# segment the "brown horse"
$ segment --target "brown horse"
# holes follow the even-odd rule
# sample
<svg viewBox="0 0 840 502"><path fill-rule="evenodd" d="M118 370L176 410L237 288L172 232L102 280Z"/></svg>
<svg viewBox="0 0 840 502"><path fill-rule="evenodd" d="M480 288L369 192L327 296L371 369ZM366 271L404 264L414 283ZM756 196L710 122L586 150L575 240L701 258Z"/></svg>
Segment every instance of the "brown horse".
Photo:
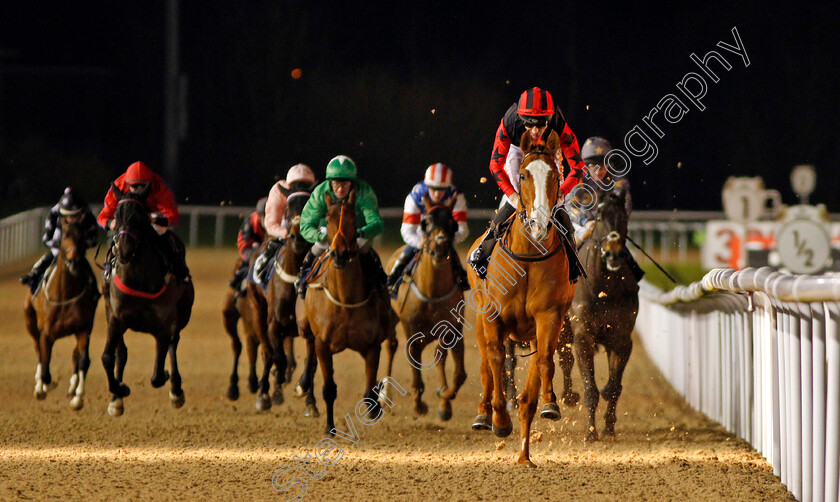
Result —
<svg viewBox="0 0 840 502"><path fill-rule="evenodd" d="M622 376L632 350L631 336L638 310L638 285L629 266L623 257L625 253L628 217L625 207L625 194L618 195L610 194L598 205L596 222L591 235L580 247L580 256L588 276L587 287L578 287L561 336L561 346L565 349L560 355L560 364L563 369L566 393L570 392L570 378L574 357L568 347L573 342L584 387L584 402L589 414L589 424L586 442L592 442L598 439L595 416L600 395L595 380L593 360L596 344L605 346L609 363L609 380L600 392L607 401L604 434L611 437L615 435L616 404L622 390Z"/></svg>
<svg viewBox="0 0 840 502"><path fill-rule="evenodd" d="M185 402L176 355L181 330L189 323L194 297L193 283L180 281L169 272L170 267L160 247L171 245L155 232L145 202L150 186L138 193L122 192L114 184L111 189L120 201L114 216L115 223L114 252L116 259L107 279L102 283L108 322L107 337L102 358L112 396L107 412L115 417L124 413L123 398L130 394L130 389L122 380L127 357L127 348L124 342L124 334L128 330L153 334L156 340L156 356L151 383L154 388L162 387L170 377L164 367L167 351L170 357L171 381L170 400L173 407L180 408Z"/></svg>
<svg viewBox="0 0 840 502"><path fill-rule="evenodd" d="M569 281L569 266L560 229L552 229L551 211L559 199L559 174L554 159L560 141L553 131L546 142L532 142L529 135L523 135L521 147L524 155L520 172L521 200L516 217L492 254L486 280L479 279L472 267L468 271L472 289L467 295L467 304L477 311L476 333L482 360L481 373L484 392L473 427L476 431L492 429L497 436L506 438L512 431L512 423L506 407L504 376L505 342L509 337L516 341L528 341L535 352L529 363L527 379L519 404L520 440L519 465L534 466L529 457L529 441L530 429L541 392L544 405L540 413L542 417L557 420L560 414L553 388L554 363L553 356L557 348L563 322L576 288ZM480 237L472 247L471 252L481 243Z"/></svg>
<svg viewBox="0 0 840 502"><path fill-rule="evenodd" d="M417 262L411 275L400 286L397 297L391 301L391 305L399 318L407 339L406 354L412 368L415 412L420 415L426 414L429 408L421 398L425 388L420 371L437 366L441 382L436 394L440 398L438 414L442 420L449 420L452 415L451 401L466 379L464 364L464 346L461 321L457 317L454 323L447 321L451 316L450 311L463 301L463 294L456 281L450 261L450 252L457 226L452 214L455 198L451 198L449 204L433 206L427 196L424 200L426 211L420 225L424 236L423 246L415 257ZM420 359L424 347L438 340L434 362L423 365ZM448 386L445 371L446 355L451 350L453 354L454 363L453 388ZM400 248L390 258L387 268L389 271L404 248Z"/></svg>
<svg viewBox="0 0 840 502"><path fill-rule="evenodd" d="M366 382L364 401L367 405L366 416L375 417L382 413L376 390L378 368L382 342L387 340L391 360L397 344L395 335L396 317L391 309L387 295L378 291L362 272L356 235L355 189L341 202L334 202L329 194L324 195L328 210L326 217L328 237L331 243L330 250L325 252L321 259L330 261L321 268L323 272L313 279L304 300L297 301L297 319L300 336L307 341L307 357L301 384L304 391L310 391L313 384L315 365L314 353L321 368L323 383L322 395L327 409L326 433L334 436L334 404L337 394L337 386L334 380L333 355L348 348L359 352L365 360Z"/></svg>
<svg viewBox="0 0 840 502"><path fill-rule="evenodd" d="M53 387L50 365L53 344L57 339L73 334L77 337L72 357L74 368L68 392L71 409L80 410L84 403L85 378L90 365L89 343L97 303L100 297L94 274L85 256L84 236L79 222L69 222L75 217L61 216L62 236L59 253L44 278L40 287L34 294L28 292L25 300L24 313L27 330L34 340L39 362L36 370L34 395L39 399L45 399L48 388ZM83 214L82 218L91 217Z"/></svg>
<svg viewBox="0 0 840 502"><path fill-rule="evenodd" d="M233 292L228 292L223 309L224 326L232 340L234 363L227 394L229 399L236 400L239 396L237 366L242 347L237 330L237 321L242 318L249 361L249 389L253 394L259 391L256 406L259 411L270 409L272 404L280 405L284 401L281 386L284 382L290 382L295 365L292 340L297 334L294 306L296 295L293 283L305 255L311 246L300 234L300 214L313 188L312 184L306 181L292 183L288 189L281 187L288 200L284 217L288 228L287 238L274 265L274 269L265 292L250 280L245 285L245 294L241 297L236 297ZM259 347L265 364L262 378L258 380L256 372L256 360ZM253 262L266 249L267 241L253 254L249 275L253 273ZM275 391L269 399L270 384L268 380L273 368L275 372Z"/></svg>

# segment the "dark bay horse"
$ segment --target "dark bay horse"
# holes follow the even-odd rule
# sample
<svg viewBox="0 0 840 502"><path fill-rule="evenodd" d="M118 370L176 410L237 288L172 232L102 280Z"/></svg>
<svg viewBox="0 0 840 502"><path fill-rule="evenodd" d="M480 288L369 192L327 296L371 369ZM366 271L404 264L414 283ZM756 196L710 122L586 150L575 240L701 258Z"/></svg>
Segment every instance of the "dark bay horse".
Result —
<svg viewBox="0 0 840 502"><path fill-rule="evenodd" d="M599 399L599 392L596 385L593 362L596 344L600 344L606 349L609 367L609 380L600 392L606 401L604 434L611 437L615 435L616 404L622 390L622 376L632 350L631 334L634 327L639 305L638 296L639 287L628 264L623 257L625 251L628 217L625 207L625 194L610 194L598 205L596 222L590 237L581 244L579 255L588 275L587 286L577 288L561 337L561 344L565 347L573 343L584 388L584 402L589 414L589 424L586 442L592 442L598 439L595 416ZM560 353L560 364L563 370L566 391L570 391L570 376L574 359L570 352Z"/></svg>
<svg viewBox="0 0 840 502"><path fill-rule="evenodd" d="M448 204L434 206L427 196L424 200L426 211L420 223L424 238L422 247L414 258L417 262L410 277L401 284L396 299L391 299L391 305L399 318L407 339L406 354L412 367L415 413L425 415L429 408L421 398L425 388L421 371L436 366L440 377L440 386L436 393L440 399L438 413L441 420L449 420L452 415L451 402L466 379L464 364L464 343L462 335L462 322L449 313L463 300L463 294L456 281L450 261L450 252L458 225L451 213L456 199L452 197ZM436 341L438 345L433 363L422 364L421 355L424 348ZM454 362L453 386L449 387L445 372L445 361L451 349ZM386 270L390 270L403 249L402 247L393 254L388 263Z"/></svg>
<svg viewBox="0 0 840 502"><path fill-rule="evenodd" d="M102 359L112 396L108 411L113 416L123 415L123 398L130 394L130 389L122 380L127 357L127 348L124 342L124 334L128 330L153 334L156 340L156 355L151 385L156 388L163 386L170 377L164 367L167 351L170 357L171 380L170 400L173 407L180 408L185 402L176 355L181 331L189 321L194 298L193 283L180 281L169 272L169 265L159 246L169 245L154 229L144 201L148 197L150 185L138 193L122 192L113 184L112 190L119 200L115 216L114 254L116 259L108 278L102 283L108 322L107 337Z"/></svg>
<svg viewBox="0 0 840 502"><path fill-rule="evenodd" d="M327 409L326 434L334 435L334 403L337 396L337 386L334 379L333 355L348 348L360 353L365 361L366 382L364 400L367 406L365 413L368 417L376 417L382 413L375 387L382 343L387 340L391 360L397 344L395 330L397 319L391 308L387 294L379 292L363 272L359 257L356 231L355 190L351 190L350 194L341 201L335 203L329 194L324 195L328 210L326 217L328 237L331 243L330 250L323 253L322 260L330 260L322 266L320 274L311 281L305 299L297 299L297 321L300 336L307 341L307 358L300 384L303 390L308 392L312 389L315 367L314 353L320 365L323 379L322 395Z"/></svg>
<svg viewBox="0 0 840 502"><path fill-rule="evenodd" d="M314 187L311 182L299 181L280 189L288 199L284 217L287 227L287 236L285 244L279 251L279 256L273 265L274 269L265 292L251 280L247 282L245 295L236 301L236 310L243 319L249 353L249 388L257 394L256 407L260 412L270 409L272 404L279 405L283 403L282 384L291 380L291 374L295 366L292 345L293 337L297 335L295 308L296 292L293 284L305 255L311 246L300 234L300 215ZM227 312L225 318L226 329L233 339L234 367L227 396L238 395L237 380L237 363L241 348L236 331L236 323ZM263 369L261 377L257 381L255 368L257 346L263 357ZM271 369L275 370L275 388L273 394L269 394ZM267 240L258 253L254 253L249 274L253 273L254 262L267 245Z"/></svg>
<svg viewBox="0 0 840 502"><path fill-rule="evenodd" d="M50 364L53 345L57 339L74 334L77 342L72 357L74 368L68 391L71 409L80 410L84 403L85 378L90 365L89 344L97 303L100 297L94 274L84 254L85 248L81 222L76 220L80 216L61 216L61 241L59 253L35 293L27 292L24 309L26 327L34 342L39 361L36 371L34 395L39 399L45 399L48 388L53 386ZM91 217L84 214L81 218Z"/></svg>
<svg viewBox="0 0 840 502"><path fill-rule="evenodd" d="M517 464L533 467L529 454L530 429L541 393L544 404L540 413L542 417L557 420L560 414L553 388L554 365L553 356L557 348L564 319L575 291L575 286L569 282L569 266L561 231L552 227L551 212L558 200L560 176L554 160L560 141L553 131L547 141L532 142L528 134L523 135L521 146L524 156L520 171L520 205L510 227L492 253L486 279L479 279L472 267L467 270L472 288L467 295L467 304L477 311L476 334L481 355L481 377L484 391L473 426L476 430L492 429L498 437L507 437L512 431L512 421L506 408L504 366L506 340L527 341L535 352L530 359L526 384L521 396L519 408L520 434L520 455ZM480 236L471 248L471 252L482 242Z"/></svg>

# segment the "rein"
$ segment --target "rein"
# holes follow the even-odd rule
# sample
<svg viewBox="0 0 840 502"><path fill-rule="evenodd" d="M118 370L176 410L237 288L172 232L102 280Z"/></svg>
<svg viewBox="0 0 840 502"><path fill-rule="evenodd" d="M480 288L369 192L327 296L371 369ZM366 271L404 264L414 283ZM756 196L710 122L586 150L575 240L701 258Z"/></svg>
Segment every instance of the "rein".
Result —
<svg viewBox="0 0 840 502"><path fill-rule="evenodd" d="M540 262L552 257L558 253L564 246L562 241L562 237L557 239L557 244L553 250L548 253L537 253L521 254L513 252L506 244L504 238L499 240L499 247L509 256L517 261L528 262ZM506 238L509 234L510 226L505 235ZM554 228L555 234L559 232Z"/></svg>

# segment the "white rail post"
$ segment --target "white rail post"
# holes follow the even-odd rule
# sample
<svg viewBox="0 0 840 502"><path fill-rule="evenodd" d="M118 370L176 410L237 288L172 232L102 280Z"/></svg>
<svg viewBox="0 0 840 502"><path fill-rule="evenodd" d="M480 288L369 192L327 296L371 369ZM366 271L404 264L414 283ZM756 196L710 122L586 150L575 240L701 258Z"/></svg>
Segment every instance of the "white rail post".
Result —
<svg viewBox="0 0 840 502"><path fill-rule="evenodd" d="M836 302L826 303L826 381L827 385L826 402L826 443L825 456L826 460L825 477L825 501L840 501L840 487L838 481L840 477L840 304Z"/></svg>
<svg viewBox="0 0 840 502"><path fill-rule="evenodd" d="M800 368L799 372L801 404L801 436L800 440L801 460L801 500L812 501L812 484L813 480L812 463L813 414L812 387L812 342L811 307L806 303L797 303L792 306L797 310L796 315L798 319Z"/></svg>
<svg viewBox="0 0 840 502"><path fill-rule="evenodd" d="M823 502L825 498L824 488L825 482L825 453L826 425L825 416L826 410L825 357L826 315L824 303L818 302L812 302L809 306L811 310L812 346L812 394L813 398L812 419L812 484L812 501L817 502Z"/></svg>

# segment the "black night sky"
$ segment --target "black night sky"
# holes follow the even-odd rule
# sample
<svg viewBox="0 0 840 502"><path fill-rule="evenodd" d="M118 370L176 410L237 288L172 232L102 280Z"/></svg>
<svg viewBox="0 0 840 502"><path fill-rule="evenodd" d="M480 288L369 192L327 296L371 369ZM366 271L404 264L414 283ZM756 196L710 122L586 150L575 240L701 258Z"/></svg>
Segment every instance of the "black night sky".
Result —
<svg viewBox="0 0 840 502"><path fill-rule="evenodd" d="M353 157L385 206L398 206L429 163L449 163L473 207L492 207L498 190L492 182L484 184L494 133L504 111L526 87L537 85L550 90L582 144L587 136L601 135L620 147L626 134L638 125L655 142L659 155L648 165L635 156L630 174L636 208L721 209L720 190L728 175L762 175L768 188L781 189L785 203L795 203L788 178L791 167L802 162L816 165L819 187L811 199L839 212L838 148L840 21L838 2L772 5L766 2L689 3L653 8L638 3L546 2L525 5L517 2L349 3L338 7L303 1L181 2L180 6L180 67L187 80L186 108L188 119L176 176L164 171L165 2L20 2L3 7L0 35L0 211L4 215L57 200L64 185L77 186L90 201L101 201L110 181L139 158L170 179L179 203L251 205L292 164L306 162L322 177L326 162L337 153ZM690 110L675 125L654 117L664 137L657 137L642 120L668 93L683 98L676 85L690 72L702 74L707 85L702 111L684 99ZM720 81L715 83L689 59L692 52L701 58L714 49L732 65L729 71L712 61ZM751 64L716 43L735 44L731 28L736 27Z"/></svg>

